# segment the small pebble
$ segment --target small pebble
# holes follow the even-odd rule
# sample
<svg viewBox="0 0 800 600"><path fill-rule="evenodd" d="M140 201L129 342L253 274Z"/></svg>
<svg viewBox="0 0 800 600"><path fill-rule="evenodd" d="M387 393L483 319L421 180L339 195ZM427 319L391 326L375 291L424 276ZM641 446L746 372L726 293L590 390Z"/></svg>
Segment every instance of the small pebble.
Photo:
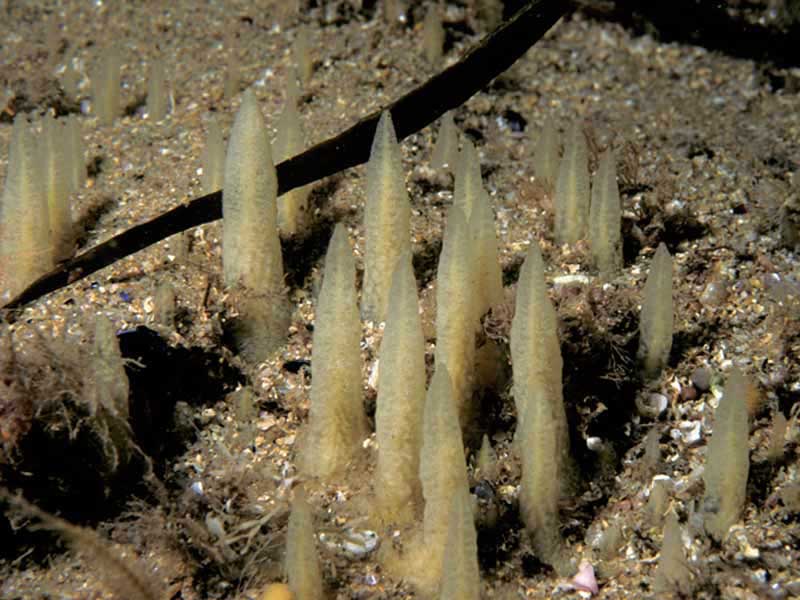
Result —
<svg viewBox="0 0 800 600"><path fill-rule="evenodd" d="M711 281L706 286L700 296L700 301L707 306L720 306L727 300L728 290L726 284L722 281Z"/></svg>
<svg viewBox="0 0 800 600"><path fill-rule="evenodd" d="M480 500L490 501L495 498L495 493L493 488L490 482L482 480L475 485L474 493L476 497Z"/></svg>
<svg viewBox="0 0 800 600"><path fill-rule="evenodd" d="M701 392L705 392L710 389L711 381L711 370L706 367L699 367L692 372L691 377L691 381L695 388Z"/></svg>
<svg viewBox="0 0 800 600"><path fill-rule="evenodd" d="M753 574L753 578L760 583L765 584L769 581L769 573L764 569L757 569Z"/></svg>
<svg viewBox="0 0 800 600"><path fill-rule="evenodd" d="M644 396L637 396L636 401L637 408L640 415L651 418L657 418L666 410L668 403L667 397L659 393L651 393Z"/></svg>
<svg viewBox="0 0 800 600"><path fill-rule="evenodd" d="M594 452L600 451L604 445L602 439L598 437L590 437L586 439L586 444L588 449Z"/></svg>

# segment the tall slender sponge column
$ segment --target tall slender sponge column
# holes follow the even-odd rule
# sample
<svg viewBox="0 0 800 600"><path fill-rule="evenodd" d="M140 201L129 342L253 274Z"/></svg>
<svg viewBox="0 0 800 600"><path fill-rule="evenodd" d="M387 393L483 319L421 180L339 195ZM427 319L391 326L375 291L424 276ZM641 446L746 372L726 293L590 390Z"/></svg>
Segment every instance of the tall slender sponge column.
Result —
<svg viewBox="0 0 800 600"><path fill-rule="evenodd" d="M538 181L547 189L551 191L554 190L558 175L560 156L560 139L552 118L548 118L545 122L544 126L537 141L534 152L534 173Z"/></svg>
<svg viewBox="0 0 800 600"><path fill-rule="evenodd" d="M652 259L649 273L645 285L640 321L640 338L638 352L638 357L642 364L645 377L650 378L656 377L668 362L671 349L673 332L672 263L672 259L665 245L661 243Z"/></svg>
<svg viewBox="0 0 800 600"><path fill-rule="evenodd" d="M621 205L619 191L616 180L616 170L613 152L607 151L601 156L598 170L592 182L589 233L591 251L594 263L601 275L606 277L616 272L622 265Z"/></svg>
<svg viewBox="0 0 800 600"><path fill-rule="evenodd" d="M476 265L471 233L462 210L454 205L449 212L445 229L443 245L437 269L436 310L436 334L435 365L446 364L450 375L455 405L462 423L466 422L470 416L475 357L475 339L477 324Z"/></svg>
<svg viewBox="0 0 800 600"><path fill-rule="evenodd" d="M243 351L255 360L261 360L284 341L288 327L289 308L284 287L282 255L277 227L277 180L266 127L252 90L247 90L242 97L242 102L232 128L225 164L223 199L223 269L225 284L241 293L238 305L240 318L236 333L237 340Z"/></svg>
<svg viewBox="0 0 800 600"><path fill-rule="evenodd" d="M417 291L410 255L405 253L400 259L394 273L384 334L380 349L380 369L376 410L376 435L378 446L378 457L374 483L377 500L377 510L383 522L401 524L412 522L421 500L421 490L419 476L419 462L426 383L425 346L420 318Z"/></svg>
<svg viewBox="0 0 800 600"><path fill-rule="evenodd" d="M561 376L563 364L557 334L556 313L547 295L542 257L537 243L533 242L521 271L517 290L516 311L512 324L511 345L514 385L513 391L518 415L516 442L522 461L522 476L520 498L520 510L538 557L563 573L569 571L569 563L564 558L558 523L558 501L568 479L569 449L569 436L563 399Z"/></svg>
<svg viewBox="0 0 800 600"><path fill-rule="evenodd" d="M511 328L510 343L514 384L513 392L519 420L523 420L533 396L540 390L547 398L551 398L555 415L560 415L557 420L561 436L568 437L563 401L562 380L563 363L557 331L557 314L548 296L544 275L544 263L537 241L532 241L518 280L514 315Z"/></svg>
<svg viewBox="0 0 800 600"><path fill-rule="evenodd" d="M366 173L366 200L364 212L365 255L364 262L365 267L362 300L362 313L365 319L381 322L385 317L393 270L400 256L410 250L410 205L406 189L400 150L389 112L384 111L377 126Z"/></svg>
<svg viewBox="0 0 800 600"><path fill-rule="evenodd" d="M296 104L297 98L292 95L287 86L287 93L283 109L278 121L277 134L273 146L275 160L279 163L300 153L305 149L305 138ZM282 233L291 235L295 234L304 223L307 209L307 201L311 187L307 185L291 190L280 197L278 204L278 226ZM290 79L294 76L290 73Z"/></svg>
<svg viewBox="0 0 800 600"><path fill-rule="evenodd" d="M455 167L455 175L453 201L454 206L458 206L463 212L465 217L468 221L472 214L474 204L478 201L484 191L482 182L479 158L475 147L468 137L464 136L462 142L462 148L458 155Z"/></svg>
<svg viewBox="0 0 800 600"><path fill-rule="evenodd" d="M482 189L474 204L469 220L469 226L471 230L476 250L476 286L477 300L476 313L478 320L491 308L496 306L503 302L504 298L502 271L499 260L497 235L495 225L495 218L488 194Z"/></svg>
<svg viewBox="0 0 800 600"><path fill-rule="evenodd" d="M430 64L434 66L438 66L442 59L443 53L443 47L445 39L445 32L442 23L440 8L437 3L431 3L427 10L423 23L423 47L425 57Z"/></svg>
<svg viewBox="0 0 800 600"><path fill-rule="evenodd" d="M706 464L704 472L705 492L703 508L705 514L704 525L707 532L717 540L721 540L726 536L729 529L738 519L746 501L746 490L749 471L749 426L747 408L747 399L749 383L738 369L733 369L727 380L722 398L715 413L713 434L708 444Z"/></svg>
<svg viewBox="0 0 800 600"><path fill-rule="evenodd" d="M587 236L590 198L590 183L588 167L588 151L586 141L580 123L576 121L566 137L563 156L560 163L555 190L555 211L554 234L556 241L560 244L566 243L573 244Z"/></svg>
<svg viewBox="0 0 800 600"><path fill-rule="evenodd" d="M467 220L474 245L475 273L476 280L475 293L477 297L475 308L478 319L492 307L503 301L502 273L499 262L494 214L491 207L489 197L484 189L481 176L479 156L472 142L465 138L462 150L459 154L455 175L454 206L461 208Z"/></svg>
<svg viewBox="0 0 800 600"><path fill-rule="evenodd" d="M92 73L92 94L93 110L98 119L100 125L106 126L111 125L121 112L120 88L121 82L120 75L121 55L119 50L115 45L103 50L102 54L97 60Z"/></svg>
<svg viewBox="0 0 800 600"><path fill-rule="evenodd" d="M203 194L209 194L223 188L225 161L225 150L222 133L217 118L213 115L209 120L205 147L202 154L202 167L203 171L201 179L202 191Z"/></svg>
<svg viewBox="0 0 800 600"><path fill-rule="evenodd" d="M49 226L49 214L43 181L38 171L40 166L37 157L39 144L30 127L26 115L20 113L15 118L11 138L6 178L0 203L0 298L9 298L14 296L53 265L53 254Z"/></svg>
<svg viewBox="0 0 800 600"><path fill-rule="evenodd" d="M42 148L39 154L40 163L39 174L43 177L48 209L48 219L54 263L68 257L72 252L74 241L74 234L69 195L71 190L72 168L72 161L79 158L71 156L68 145L70 141L64 121L58 121L48 112L42 120Z"/></svg>
<svg viewBox="0 0 800 600"><path fill-rule="evenodd" d="M328 478L346 466L368 433L362 395L362 363L360 350L361 328L356 295L354 258L345 227L341 222L336 227L328 248L322 285L317 304L312 353L312 382L309 421L300 450L300 469L309 475L322 478Z"/></svg>
<svg viewBox="0 0 800 600"><path fill-rule="evenodd" d="M297 74L301 84L305 89L308 85L313 73L313 62L311 54L311 50L310 33L308 28L304 26L300 26L297 30L295 39L292 45L292 55Z"/></svg>
<svg viewBox="0 0 800 600"><path fill-rule="evenodd" d="M67 145L68 152L70 155L70 192L77 192L85 183L87 175L85 156L84 144L81 131L81 126L76 115L72 114L67 117L66 123L68 140Z"/></svg>
<svg viewBox="0 0 800 600"><path fill-rule="evenodd" d="M168 93L166 83L166 71L163 59L157 59L151 64L148 85L147 108L148 118L153 121L159 121L165 118L168 108Z"/></svg>

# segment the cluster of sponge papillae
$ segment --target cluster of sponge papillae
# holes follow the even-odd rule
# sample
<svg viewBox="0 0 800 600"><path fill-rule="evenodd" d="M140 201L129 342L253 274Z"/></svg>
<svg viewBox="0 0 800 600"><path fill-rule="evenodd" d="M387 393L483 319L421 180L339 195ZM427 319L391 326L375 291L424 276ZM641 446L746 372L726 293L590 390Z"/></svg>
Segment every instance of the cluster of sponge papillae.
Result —
<svg viewBox="0 0 800 600"><path fill-rule="evenodd" d="M384 544L377 556L387 573L412 584L422 597L475 598L481 595L476 536L477 501L470 492L470 481L497 475L491 442L486 435L471 468L466 460L484 408L477 403L476 350L482 318L493 311L507 311L498 255L493 210L482 182L477 149L465 138L455 159L453 117L444 117L434 157L440 169L455 162L454 203L448 208L436 281L434 370L427 375L419 299L409 250L408 197L389 113L384 113L378 126L368 169L367 202L364 213L366 247L362 316L386 322L379 349L374 441L369 440L358 346L360 331L352 254L343 225L337 225L326 260L313 343L310 420L298 442L300 472L323 486L348 480L348 466L372 464L372 499L365 501L365 511L376 530L398 542ZM513 380L511 392L516 410L516 433L510 450L520 466L517 507L533 553L563 577L575 575L579 560L562 534L564 501L575 494L579 481L564 396L559 320L547 283L547 267L537 240L531 240L518 278L509 341ZM592 263L603 280L613 279L621 267L621 210L612 152L603 153L590 190L587 148L580 126L574 124L561 159L555 128L546 129L537 164L549 193L555 193L556 240L569 245L588 238L592 251ZM672 276L670 256L663 244L654 255L644 293L638 351L644 379L654 378L668 365L672 332ZM741 510L746 473L737 462L738 479L728 482L707 477L706 518L708 533L721 538ZM719 417L709 460L721 461L722 448L746 447L746 416L738 399L742 385L734 378ZM665 543L675 540L675 520L668 520ZM555 162L562 163L554 189L549 188Z"/></svg>
<svg viewBox="0 0 800 600"><path fill-rule="evenodd" d="M468 138L460 139L451 113L443 118L434 158L437 167L454 171L453 203L447 210L435 285L436 307L422 313L412 259L409 197L391 114L385 111L377 126L365 182L363 284L358 290L357 260L346 224L335 225L324 262L322 285L315 304L309 416L295 444L298 472L309 494L349 478L355 465L370 476L369 497L360 503L369 522L383 536L395 536L401 543L385 543L377 555L387 573L410 583L424 597L477 598L480 594L476 523L479 511L469 483L497 476L490 437L484 435L480 452L476 452L474 432L482 432L478 345L485 316L513 311L508 339L517 430L509 452L520 467L515 505L534 555L562 576L574 575L578 562L562 532L561 509L577 478L566 413L558 316L547 285L547 267L537 239L531 239L514 290L504 290L492 202L481 177L479 152ZM225 151L220 128L211 121L202 176L207 193L224 186L222 262L239 349L254 364L272 355L286 340L290 317L279 234L294 235L308 223L305 189L278 199L272 151L282 158L301 152L304 144L294 92L289 91L273 145L254 91L245 91ZM67 195L84 181L83 163L58 160L70 146L82 153L76 121L63 124L48 115L41 122L41 134L25 116L17 116L1 210L4 222L19 225L0 232L0 255L14 257L16 268L0 271L1 288L12 294L72 250L73 228ZM535 167L546 193L554 195L555 228L552 237L565 248L588 239L592 266L603 280L612 280L621 269L621 209L612 151L604 152L590 186L587 150L581 127L573 124L562 154L555 127L548 123L537 150ZM722 541L742 510L748 473L746 381L736 372L726 388L709 448L703 516L707 534ZM663 243L653 256L643 293L638 356L645 380L656 378L669 364L673 330L672 259ZM290 586L299 597L324 598L313 511L300 489L293 499L286 551L286 571ZM128 388L109 322L98 320L96 339L96 403L115 418L126 419ZM384 329L377 353L374 437L366 409L362 335L365 325ZM664 589L674 585L675 564L682 564L680 550L666 546L659 574ZM432 370L427 367L423 319L436 320ZM665 545L674 545L680 527L671 516L665 524ZM652 509L663 522L663 504L654 492ZM503 357L491 353L489 369L503 369ZM174 319L167 305L159 319L167 323ZM175 305L168 289L159 303ZM494 390L498 403L509 390Z"/></svg>
<svg viewBox="0 0 800 600"><path fill-rule="evenodd" d="M415 274L411 196L391 112L383 111L377 124L364 180L363 245L346 220L335 224L327 244L313 315L308 415L298 431L284 487L289 506L284 575L296 598L326 598L315 511L320 496L353 479L362 495L354 503L383 542L375 557L387 574L410 585L420 597L476 599L482 596L477 533L496 524L498 508L486 509L486 500L502 477L506 519L524 532L522 546L561 578L574 576L583 548L565 528L565 514L581 483L577 459L583 430L570 426L571 409L584 400L565 392L564 338L564 299L552 281L558 258L579 248L587 286L623 288L622 209L613 148L591 148L579 120L569 125L563 140L553 120L546 120L531 164L555 225L540 240L531 235L500 260L493 194L488 193L481 173L481 148L459 131L452 111L442 117L430 165L452 184L452 202L445 207L435 281L421 289ZM308 54L309 31L298 30L285 99L272 139L254 88L244 91L226 146L217 120L209 121L201 182L205 194L222 189L222 269L226 307L240 360L247 368L275 358L289 336L291 311L280 238L300 237L314 225L307 186L279 196L275 164L303 152L306 142L298 109L297 83L307 84L314 70ZM68 196L84 184L85 168L77 120L59 121L49 114L38 120L20 114L15 121L7 177L0 205L0 293L9 298L72 252L75 236ZM715 414L698 517L707 535L722 542L743 510L749 473L747 379L734 369ZM633 385L652 385L671 364L674 322L672 257L663 242L651 255L642 297L637 339L634 323L623 358L631 363ZM129 386L111 321L98 319L93 350L91 399L114 425L127 422ZM679 520L670 511L667 487L653 485L647 505L654 525L664 528L664 544L656 576L656 591L683 590L682 580L692 576L684 561ZM96 66L93 108L100 124L111 124L119 113L119 56L113 51ZM163 65L153 64L148 114L156 121L167 115ZM426 57L433 65L441 61L442 29L437 7L425 19ZM167 328L175 322L175 291L166 285L157 291L155 320ZM498 432L498 413L515 427L513 441ZM503 332L487 343L492 322L501 320ZM658 454L659 438L653 435L647 448ZM499 466L493 442L503 449L503 469ZM232 73L229 96L239 93ZM419 300L436 295L434 307ZM511 365L512 378L500 376Z"/></svg>
<svg viewBox="0 0 800 600"><path fill-rule="evenodd" d="M40 119L21 114L15 117L9 154L8 169L0 201L0 301L13 297L35 279L48 271L59 261L70 256L74 251L75 235L70 199L83 185L87 175L80 126L74 115L64 119L56 119L48 112Z"/></svg>
<svg viewBox="0 0 800 600"><path fill-rule="evenodd" d="M438 270L436 330L435 375L426 387L425 342L410 249L409 205L400 156L389 113L384 113L378 126L367 171L367 203L364 214L365 238L365 274L361 305L364 318L386 321L379 351L375 427L375 461L369 517L381 532L400 527L404 534L406 552L387 545L380 552L386 570L413 583L423 594L460 597L465 584L475 598L479 592L476 538L461 423L475 417L472 405L476 337L481 316L502 294L493 214L481 182L475 149L458 160L463 163L456 177L459 199L449 212ZM362 326L356 310L355 272L346 229L341 224L336 227L325 262L313 340L311 404L308 425L297 441L300 472L322 484L342 481L369 433L364 413L359 342ZM444 577L455 566L462 576ZM480 286L486 293L474 293Z"/></svg>

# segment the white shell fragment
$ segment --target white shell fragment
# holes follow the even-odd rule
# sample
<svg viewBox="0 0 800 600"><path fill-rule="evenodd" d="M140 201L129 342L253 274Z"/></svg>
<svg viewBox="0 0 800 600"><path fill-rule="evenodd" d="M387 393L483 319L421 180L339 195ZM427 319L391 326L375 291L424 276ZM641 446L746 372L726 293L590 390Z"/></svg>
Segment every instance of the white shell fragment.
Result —
<svg viewBox="0 0 800 600"><path fill-rule="evenodd" d="M347 555L353 558L362 559L377 548L379 541L379 537L376 532L369 530L362 530L358 531L349 529L340 534L328 533L322 533L319 537L321 542L330 549Z"/></svg>
<svg viewBox="0 0 800 600"><path fill-rule="evenodd" d="M670 433L672 439L683 441L686 445L693 445L699 442L702 438L702 425L701 421L681 421L678 428L672 429Z"/></svg>
<svg viewBox="0 0 800 600"><path fill-rule="evenodd" d="M588 276L581 274L572 274L558 276L553 279L554 289L559 290L564 287L581 286L588 285L589 281Z"/></svg>

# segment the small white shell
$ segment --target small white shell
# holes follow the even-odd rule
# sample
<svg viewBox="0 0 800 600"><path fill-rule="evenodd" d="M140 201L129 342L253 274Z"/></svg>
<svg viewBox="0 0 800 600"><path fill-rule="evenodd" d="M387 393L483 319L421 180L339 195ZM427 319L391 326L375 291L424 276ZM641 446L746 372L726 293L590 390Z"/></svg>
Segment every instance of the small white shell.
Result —
<svg viewBox="0 0 800 600"><path fill-rule="evenodd" d="M379 540L379 536L376 532L369 530L363 530L359 531L351 530L347 530L340 535L322 533L319 537L320 541L331 550L340 552L355 558L363 558L377 548Z"/></svg>
<svg viewBox="0 0 800 600"><path fill-rule="evenodd" d="M683 421L679 424L680 438L688 445L692 445L698 443L702 437L702 425L700 421Z"/></svg>
<svg viewBox="0 0 800 600"><path fill-rule="evenodd" d="M594 452L601 450L604 444L602 439L598 437L593 436L586 439L586 444L588 449Z"/></svg>
<svg viewBox="0 0 800 600"><path fill-rule="evenodd" d="M379 538L376 532L368 530L358 532L350 532L342 543L342 548L346 553L358 558L360 558L372 552L378 545Z"/></svg>
<svg viewBox="0 0 800 600"><path fill-rule="evenodd" d="M557 291L560 287L573 286L579 286L586 285L590 282L588 276L581 274L572 274L568 275L564 275L558 276L553 279L553 284Z"/></svg>

